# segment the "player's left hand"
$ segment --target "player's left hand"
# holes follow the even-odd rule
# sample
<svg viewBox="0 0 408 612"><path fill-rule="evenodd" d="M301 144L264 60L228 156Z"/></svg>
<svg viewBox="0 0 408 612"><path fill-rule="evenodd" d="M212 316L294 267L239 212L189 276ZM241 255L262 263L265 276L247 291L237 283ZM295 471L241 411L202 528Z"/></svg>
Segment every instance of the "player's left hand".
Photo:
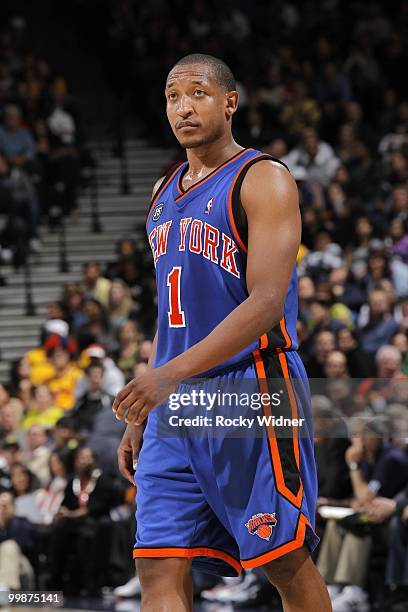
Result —
<svg viewBox="0 0 408 612"><path fill-rule="evenodd" d="M171 393L175 391L177 384L174 380L169 379L160 368L155 369L149 368L146 372L138 375L125 386L117 395L112 407L117 419L121 420L125 415L125 421L137 425L141 425L147 417L150 411L167 399Z"/></svg>

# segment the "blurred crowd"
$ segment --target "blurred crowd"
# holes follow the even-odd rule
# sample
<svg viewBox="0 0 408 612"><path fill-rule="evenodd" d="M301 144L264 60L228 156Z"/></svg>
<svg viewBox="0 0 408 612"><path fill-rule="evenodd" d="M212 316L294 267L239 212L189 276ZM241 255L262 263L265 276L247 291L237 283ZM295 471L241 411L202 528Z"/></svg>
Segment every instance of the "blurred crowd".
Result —
<svg viewBox="0 0 408 612"><path fill-rule="evenodd" d="M141 126L148 125L151 142L169 143L161 92L167 69L182 55L200 50L224 58L236 74L241 101L236 123L236 138L243 145L257 147L286 162L299 186L303 224L302 244L298 255L300 352L311 380L319 482L318 529L322 542L315 556L338 612L385 605L387 610L404 610L408 599L408 101L403 67L407 58L408 2L259 2L155 1L144 3L123 0L115 2L107 34L112 87L128 96ZM147 367L155 325L155 286L152 265L131 239L119 242L116 261L101 266L93 261L84 266L82 281L63 286L59 302L50 304L38 347L25 355L13 366L9 383L0 387L0 572L0 584L14 585L42 573L50 585L99 590L103 583L117 585L133 573L123 560L131 546L133 497L117 473L115 452L122 430L111 414L112 397L127 381ZM4 166L6 193L14 170L27 187L13 218L38 219L38 207L48 200L44 192L63 183L65 213L75 207L78 164L78 130L74 111L70 111L64 80L53 75L47 63L22 51L18 31L6 31L0 39L0 92L4 126L0 132L0 175ZM200 581L203 599L242 605L273 596L257 572L248 572L241 581L223 583L214 590ZM13 583L2 563L5 543L28 562L15 564ZM101 528L111 535L103 542L106 567L100 568L101 551L89 544ZM71 563L86 547L93 551L88 568ZM0 212L7 199L0 190ZM350 508L349 514L336 511L337 506Z"/></svg>
<svg viewBox="0 0 408 612"><path fill-rule="evenodd" d="M82 170L92 164L91 158L84 148L78 114L68 92L66 80L43 58L33 54L27 41L26 24L22 18L16 18L0 30L0 263L12 263L18 268L30 253L38 253L41 249L39 229L41 223L47 222L53 228L62 217L74 211L77 206L77 191L86 174Z"/></svg>
<svg viewBox="0 0 408 612"><path fill-rule="evenodd" d="M61 299L48 305L48 317L41 329L39 345L13 364L8 384L0 385L0 587L15 588L35 585L63 591L68 595L100 595L102 587L116 587L127 580L133 572L131 553L134 540L134 489L127 485L118 472L116 452L125 424L117 421L112 411L113 398L127 381L146 369L152 346L151 340L155 323L155 286L151 263L145 263L145 254L138 251L134 240L125 238L117 244L117 259L103 267L91 261L84 265L80 282L68 282L61 290ZM4 503L4 519L1 518L1 499Z"/></svg>

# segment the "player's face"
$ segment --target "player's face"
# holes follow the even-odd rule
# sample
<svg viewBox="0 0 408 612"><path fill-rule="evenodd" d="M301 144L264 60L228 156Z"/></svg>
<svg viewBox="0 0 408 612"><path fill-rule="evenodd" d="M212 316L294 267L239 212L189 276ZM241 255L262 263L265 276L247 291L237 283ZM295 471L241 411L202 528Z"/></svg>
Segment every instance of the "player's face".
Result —
<svg viewBox="0 0 408 612"><path fill-rule="evenodd" d="M238 98L237 92L226 92L214 78L212 74L211 68L198 64L176 66L170 73L167 80L165 92L167 107L167 116L172 130L180 144L184 148L194 148L214 142L223 136L230 128L232 116L237 108Z"/></svg>

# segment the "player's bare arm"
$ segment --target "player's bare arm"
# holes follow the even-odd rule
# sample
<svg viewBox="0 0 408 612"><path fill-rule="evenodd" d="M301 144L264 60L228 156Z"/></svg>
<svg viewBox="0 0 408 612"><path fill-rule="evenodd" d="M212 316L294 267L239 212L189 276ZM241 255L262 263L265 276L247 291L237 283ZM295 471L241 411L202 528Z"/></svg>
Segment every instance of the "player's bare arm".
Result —
<svg viewBox="0 0 408 612"><path fill-rule="evenodd" d="M182 354L157 369L150 370L131 381L117 396L113 408L118 418L126 417L126 422L141 424L153 408L163 402L176 388L180 381L213 368L241 351L278 323L283 315L283 307L300 241L301 225L297 186L289 172L279 164L266 159L251 167L244 180L241 190L241 200L248 222L248 254L246 278L249 296L205 338Z"/></svg>

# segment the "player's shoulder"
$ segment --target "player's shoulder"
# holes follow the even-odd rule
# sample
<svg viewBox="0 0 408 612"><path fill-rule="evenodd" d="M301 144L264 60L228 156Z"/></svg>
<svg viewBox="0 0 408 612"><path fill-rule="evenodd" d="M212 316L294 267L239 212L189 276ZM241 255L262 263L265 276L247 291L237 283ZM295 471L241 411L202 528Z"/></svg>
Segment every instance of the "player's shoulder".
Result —
<svg viewBox="0 0 408 612"><path fill-rule="evenodd" d="M254 176L258 178L262 176L262 175L275 177L277 178L282 177L293 178L287 166L280 160L270 156L265 155L254 159L247 172L246 176L250 177Z"/></svg>
<svg viewBox="0 0 408 612"><path fill-rule="evenodd" d="M285 164L274 158L270 157L266 157L257 160L256 163L251 164L246 173L242 183L241 191L241 195L257 192L260 190L267 192L279 190L288 190L297 189L296 182Z"/></svg>

